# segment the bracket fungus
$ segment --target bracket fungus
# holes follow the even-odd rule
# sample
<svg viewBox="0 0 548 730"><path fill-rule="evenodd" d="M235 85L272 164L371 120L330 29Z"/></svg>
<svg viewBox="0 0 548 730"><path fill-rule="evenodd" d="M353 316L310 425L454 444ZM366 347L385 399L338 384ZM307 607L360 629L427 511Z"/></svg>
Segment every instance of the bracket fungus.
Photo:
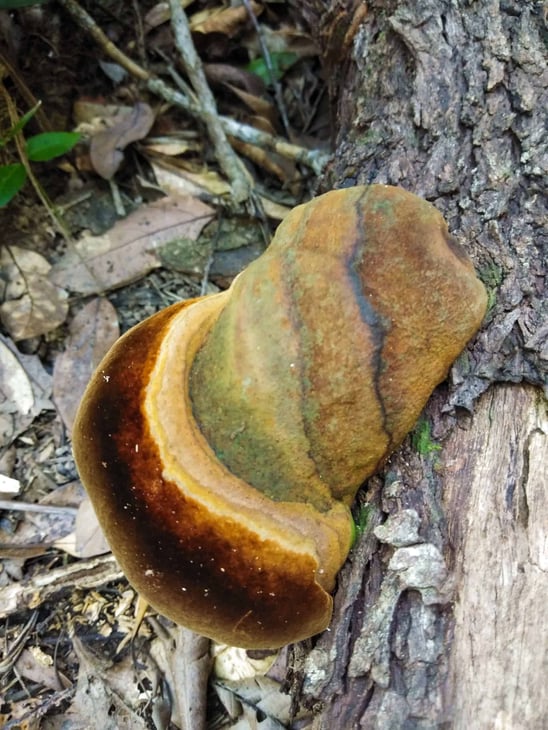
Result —
<svg viewBox="0 0 548 730"><path fill-rule="evenodd" d="M81 402L73 433L74 451L79 471L113 551L130 582L154 608L177 622L223 643L249 648L273 648L314 635L326 628L331 618L334 581L352 545L353 527L350 508L359 485L377 470L412 428L430 394L480 325L486 310L486 293L467 256L449 233L441 214L430 204L396 187L374 185L332 191L294 209L279 227L269 248L222 293L176 304L147 319L120 338L97 369Z"/></svg>

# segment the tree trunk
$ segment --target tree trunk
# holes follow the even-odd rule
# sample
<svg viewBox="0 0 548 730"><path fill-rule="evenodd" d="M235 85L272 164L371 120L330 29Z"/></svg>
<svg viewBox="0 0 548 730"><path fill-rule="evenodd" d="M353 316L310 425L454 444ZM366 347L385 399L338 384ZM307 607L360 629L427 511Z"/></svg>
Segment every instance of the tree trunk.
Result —
<svg viewBox="0 0 548 730"><path fill-rule="evenodd" d="M546 728L548 720L548 642L544 617L548 603L548 563L547 416L545 395L548 349L546 290L546 175L548 165L544 124L548 103L545 55L546 31L543 2L478 0L376 0L366 5L350 0L309 0L304 12L322 41L326 72L338 109L336 153L322 189L374 182L397 184L430 200L446 216L450 229L466 247L489 291L490 305L484 328L454 366L447 383L436 390L414 434L361 493L355 511L363 532L339 578L333 624L308 653L294 657L300 702L316 710L313 728L334 730L356 728Z"/></svg>

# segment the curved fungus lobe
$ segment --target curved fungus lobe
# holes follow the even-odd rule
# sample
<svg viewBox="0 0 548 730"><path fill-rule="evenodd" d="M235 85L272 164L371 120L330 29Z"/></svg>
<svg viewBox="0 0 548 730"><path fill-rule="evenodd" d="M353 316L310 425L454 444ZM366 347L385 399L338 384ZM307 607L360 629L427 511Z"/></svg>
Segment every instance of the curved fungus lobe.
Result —
<svg viewBox="0 0 548 730"><path fill-rule="evenodd" d="M373 185L330 192L294 209L279 227L269 249L220 294L176 304L142 322L120 338L97 369L82 399L73 433L74 451L79 471L113 551L129 580L153 607L175 621L218 641L247 648L273 648L314 635L329 625L335 578L349 551L354 532L349 508L361 483L378 469L411 429L434 387L446 376L448 368L480 326L488 297L467 256L448 232L442 216L432 205L396 187Z"/></svg>

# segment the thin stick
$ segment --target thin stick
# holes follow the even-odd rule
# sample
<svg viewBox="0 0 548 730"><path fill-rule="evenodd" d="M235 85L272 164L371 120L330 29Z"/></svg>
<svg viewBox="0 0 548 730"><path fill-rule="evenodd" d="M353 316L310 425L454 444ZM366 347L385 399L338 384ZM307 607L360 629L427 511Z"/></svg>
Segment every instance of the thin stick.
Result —
<svg viewBox="0 0 548 730"><path fill-rule="evenodd" d="M269 50L265 41L264 35L251 4L250 0L243 0L243 3L251 20L258 38L262 56L269 74L271 83L274 89L276 101L285 132L289 138L290 132L290 126L280 85L277 80Z"/></svg>
<svg viewBox="0 0 548 730"><path fill-rule="evenodd" d="M202 108L188 99L185 95L169 86L164 81L148 72L128 57L113 44L95 22L78 4L75 0L57 0L80 26L89 33L110 57L124 68L132 75L144 82L148 90L167 101L183 109L196 118L202 118ZM319 150L311 150L292 144L281 138L270 135L226 117L219 117L225 133L243 141L258 145L265 149L274 151L283 156L310 167L316 174L320 174L331 157Z"/></svg>
<svg viewBox="0 0 548 730"><path fill-rule="evenodd" d="M13 613L31 608L35 608L45 601L52 599L64 590L76 588L84 589L95 588L119 580L124 577L113 556L109 554L84 560L80 560L76 563L36 574L27 579L0 587L0 620Z"/></svg>
<svg viewBox="0 0 548 730"><path fill-rule="evenodd" d="M33 187L41 202L47 211L58 232L62 235L67 242L71 242L71 236L63 220L57 213L47 194L34 174L26 153L24 136L22 131L20 130L13 136L20 160L24 166L28 177ZM7 90L0 80L0 91L4 97L11 123L14 127L20 121L15 104Z"/></svg>
<svg viewBox="0 0 548 730"><path fill-rule="evenodd" d="M171 18L171 24L174 34L175 42L191 84L201 103L203 120L206 125L210 137L215 147L217 159L231 183L233 196L238 203L247 200L251 193L252 184L250 178L241 161L230 145L219 119L215 101L209 86L199 57L195 49L186 15L179 0L170 0Z"/></svg>
<svg viewBox="0 0 548 730"><path fill-rule="evenodd" d="M33 512L37 513L64 514L77 515L78 509L73 507L33 503L24 502L13 500L0 500L0 510L14 511Z"/></svg>
<svg viewBox="0 0 548 730"><path fill-rule="evenodd" d="M87 31L114 61L118 63L132 75L144 81L150 78L151 74L132 60L116 47L88 13L74 0L59 0L59 4L65 8L81 28Z"/></svg>

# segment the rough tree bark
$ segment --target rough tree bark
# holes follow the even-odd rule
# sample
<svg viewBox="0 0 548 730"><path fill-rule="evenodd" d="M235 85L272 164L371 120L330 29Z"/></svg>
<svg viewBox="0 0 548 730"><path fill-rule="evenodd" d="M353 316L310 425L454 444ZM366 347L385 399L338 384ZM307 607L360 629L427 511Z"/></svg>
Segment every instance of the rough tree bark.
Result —
<svg viewBox="0 0 548 730"><path fill-rule="evenodd" d="M347 730L353 728L502 728L540 730L548 725L548 635L545 616L548 603L548 526L546 377L548 356L546 285L546 111L548 107L544 3L522 0L372 0L367 7L359 0L308 0L304 12L322 40L326 72L338 107L336 155L321 188L376 182L398 184L432 201L444 214L451 230L469 251L490 294L490 307L483 330L451 370L449 380L433 394L417 431L362 491L356 510L365 530L340 576L332 627L308 651L294 656L300 703L316 709L314 729Z"/></svg>

